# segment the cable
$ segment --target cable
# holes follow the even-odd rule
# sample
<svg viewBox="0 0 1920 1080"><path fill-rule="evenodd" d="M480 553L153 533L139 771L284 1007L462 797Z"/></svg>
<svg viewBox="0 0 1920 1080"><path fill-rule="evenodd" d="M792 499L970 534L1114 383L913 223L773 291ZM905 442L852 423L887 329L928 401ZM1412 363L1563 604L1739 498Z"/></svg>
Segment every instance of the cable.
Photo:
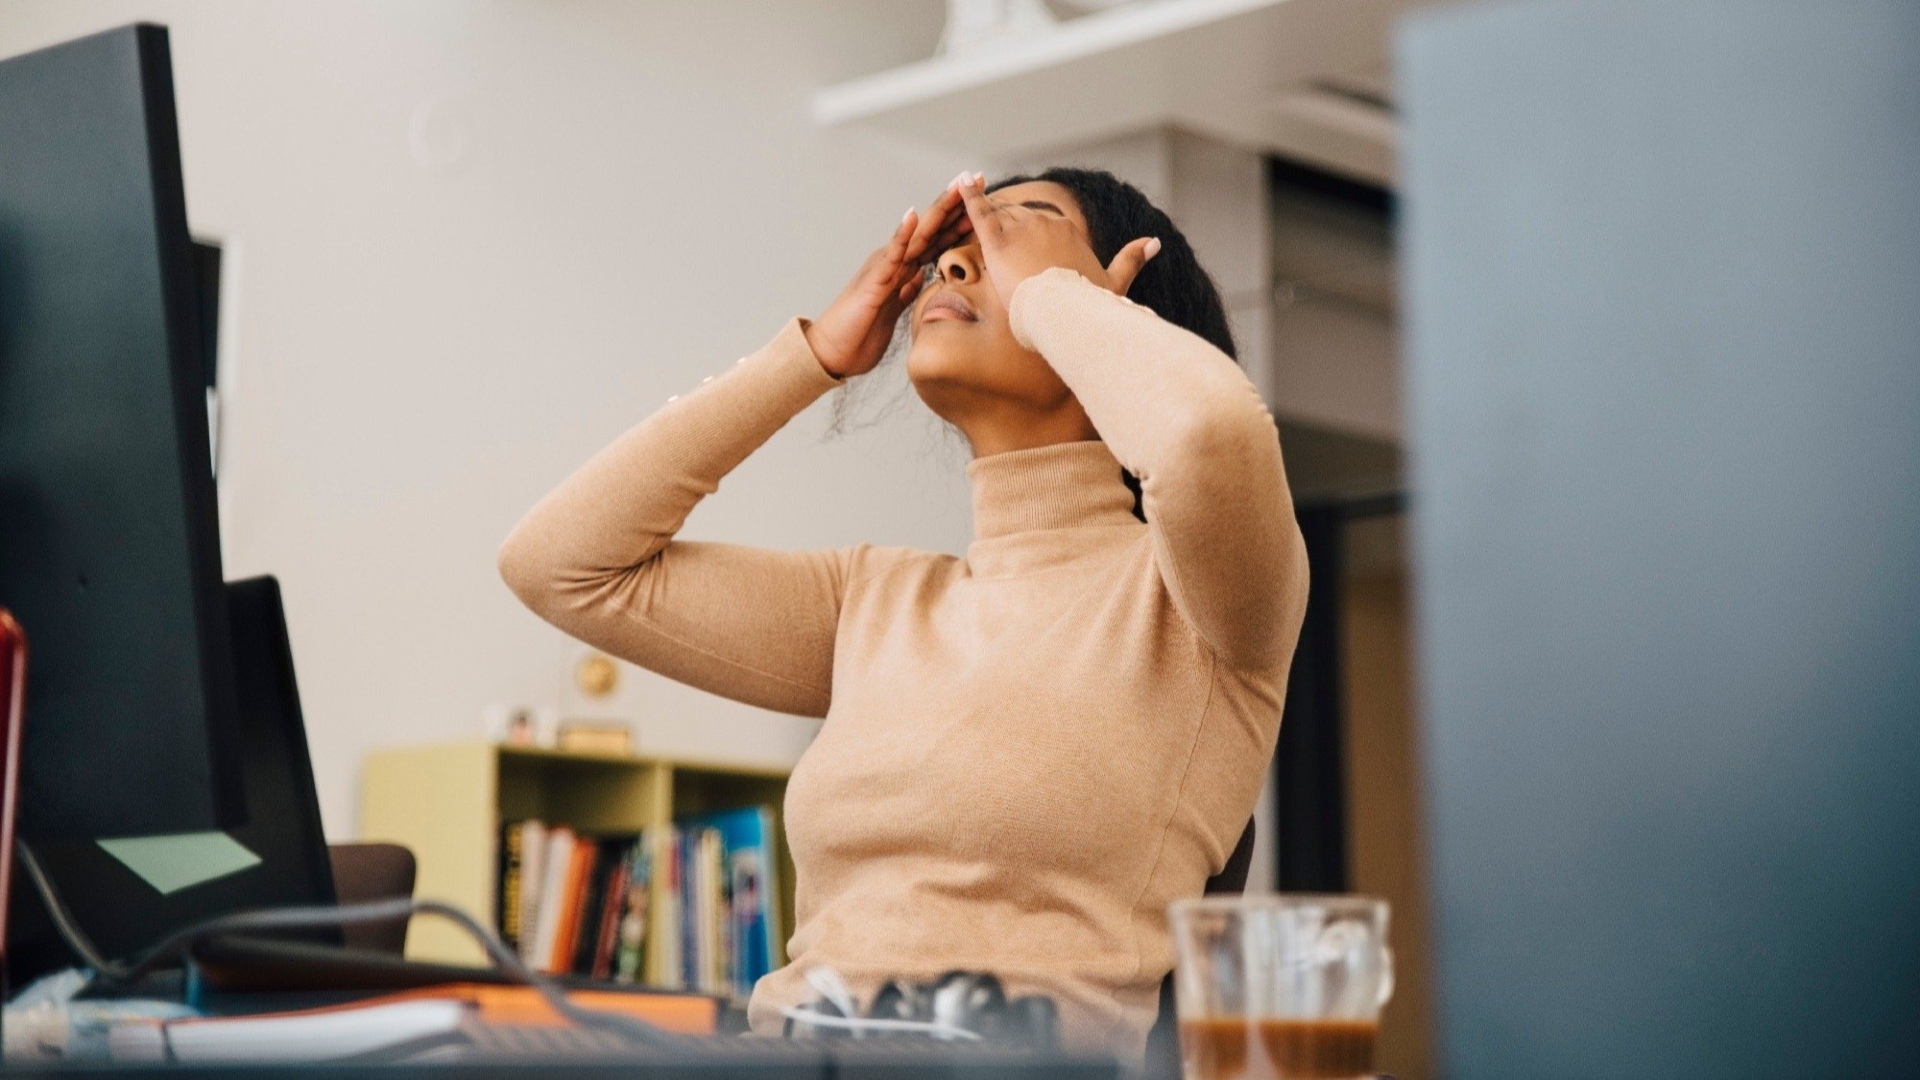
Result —
<svg viewBox="0 0 1920 1080"><path fill-rule="evenodd" d="M40 863L25 841L16 839L16 857L28 874L63 940L97 976L119 969L119 965L107 959L96 949L91 940L78 925L60 899Z"/></svg>
<svg viewBox="0 0 1920 1080"><path fill-rule="evenodd" d="M132 983L200 939L221 934L309 928L383 921L419 914L437 915L456 923L481 946L497 967L519 982L534 989L556 1013L581 1027L607 1031L638 1045L659 1050L681 1049L687 1040L632 1016L582 1007L568 1000L560 986L526 966L519 956L465 912L444 902L406 898L347 905L295 907L238 912L205 919L173 932L126 965L106 959L77 924L27 843L18 840L16 852L63 938L94 971L93 984L121 987Z"/></svg>

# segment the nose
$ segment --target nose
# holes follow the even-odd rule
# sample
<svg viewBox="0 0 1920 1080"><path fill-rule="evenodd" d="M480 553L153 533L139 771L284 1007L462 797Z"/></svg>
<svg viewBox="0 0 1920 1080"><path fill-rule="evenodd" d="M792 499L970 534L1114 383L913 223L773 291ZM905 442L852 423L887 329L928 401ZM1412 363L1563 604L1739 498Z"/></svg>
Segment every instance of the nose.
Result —
<svg viewBox="0 0 1920 1080"><path fill-rule="evenodd" d="M980 252L977 244L970 243L951 247L939 256L936 263L941 279L950 282L969 282L978 280L981 275Z"/></svg>

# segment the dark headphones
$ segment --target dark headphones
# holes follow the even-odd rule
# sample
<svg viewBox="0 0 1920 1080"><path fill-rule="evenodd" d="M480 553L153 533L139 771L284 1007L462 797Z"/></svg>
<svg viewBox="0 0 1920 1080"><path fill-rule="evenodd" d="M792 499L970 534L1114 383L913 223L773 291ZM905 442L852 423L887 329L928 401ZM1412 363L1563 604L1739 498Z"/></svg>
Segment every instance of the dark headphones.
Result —
<svg viewBox="0 0 1920 1080"><path fill-rule="evenodd" d="M930 982L918 983L897 979L884 983L861 1019L924 1024L966 1030L995 1045L1051 1050L1057 1045L1057 1007L1049 996L1035 994L1008 999L998 978L991 973L953 970ZM817 999L808 1010L827 1017L842 1018L847 1014L830 1000ZM816 1034L826 1037L850 1037L856 1032L823 1025L807 1025L802 1034ZM885 1037L934 1038L933 1032L885 1031ZM796 1035L796 1020L788 1017L785 1034Z"/></svg>

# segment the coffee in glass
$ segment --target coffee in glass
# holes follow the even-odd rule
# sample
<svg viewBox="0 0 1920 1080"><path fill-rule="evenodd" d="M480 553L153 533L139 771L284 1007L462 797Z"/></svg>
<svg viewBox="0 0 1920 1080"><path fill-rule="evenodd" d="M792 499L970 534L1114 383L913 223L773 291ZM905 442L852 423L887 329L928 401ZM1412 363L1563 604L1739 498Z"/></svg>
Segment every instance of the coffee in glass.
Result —
<svg viewBox="0 0 1920 1080"><path fill-rule="evenodd" d="M1216 897L1176 902L1169 911L1177 952L1175 984L1184 1080L1287 1080L1291 1078L1352 1078L1372 1075L1380 1010L1392 993L1392 958L1385 942L1389 906L1384 901L1358 896L1287 895L1254 897Z"/></svg>

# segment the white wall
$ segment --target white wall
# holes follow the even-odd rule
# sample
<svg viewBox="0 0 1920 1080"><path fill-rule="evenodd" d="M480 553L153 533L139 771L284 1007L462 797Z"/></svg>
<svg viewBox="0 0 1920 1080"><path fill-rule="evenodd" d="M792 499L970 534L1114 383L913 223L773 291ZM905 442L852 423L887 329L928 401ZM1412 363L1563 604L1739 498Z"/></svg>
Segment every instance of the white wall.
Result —
<svg viewBox="0 0 1920 1080"><path fill-rule="evenodd" d="M816 131L805 111L813 85L931 53L941 21L938 0L679 2L482 0L6 1L0 5L0 56L143 18L170 24L191 224L238 247L237 328L222 457L224 547L228 577L274 572L283 582L327 830L337 838L353 834L359 758L372 747L478 736L485 708L501 702L561 705L577 647L521 609L496 578L493 552L521 512L591 452L662 402L767 340L789 315L817 313L910 203L923 204L967 162L849 132ZM818 406L740 470L690 522L688 535L798 548L869 540L959 551L971 532L961 452L912 401L881 427L823 444ZM619 706L637 720L643 749L758 761L791 762L812 735L812 722L757 712L630 669Z"/></svg>

